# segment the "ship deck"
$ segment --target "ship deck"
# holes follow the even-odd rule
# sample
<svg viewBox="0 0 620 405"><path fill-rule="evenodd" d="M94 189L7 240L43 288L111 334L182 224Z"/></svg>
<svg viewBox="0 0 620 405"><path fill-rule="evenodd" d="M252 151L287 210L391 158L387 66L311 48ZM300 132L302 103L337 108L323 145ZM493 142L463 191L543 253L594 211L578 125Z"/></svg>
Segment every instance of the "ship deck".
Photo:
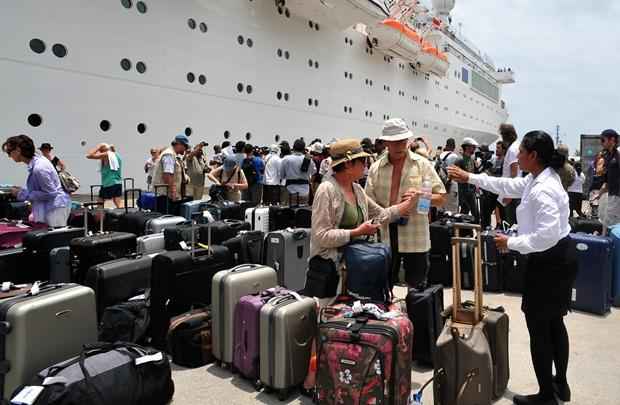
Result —
<svg viewBox="0 0 620 405"><path fill-rule="evenodd" d="M612 312L603 317L579 312L572 312L565 319L570 338L570 357L568 377L572 392L572 404L581 405L616 405L620 403L620 355L617 348L620 331L620 310L612 308ZM226 404L230 405L253 404L312 404L311 400L294 393L287 400L280 402L275 395L256 391L249 382L212 364L205 367L191 370L173 366L173 376L176 386L173 404ZM529 354L529 340L524 318L520 308L521 296L506 294L494 294L486 293L484 305L495 306L503 306L510 316L510 370L511 376L508 389L496 404L507 405L512 403L511 399L514 393L525 394L536 392L537 386ZM428 368L419 368L414 364L412 371L412 388L417 389L432 376L432 370ZM424 391L423 403L428 405L433 403L431 386ZM444 293L446 306L452 302L451 290L446 289ZM404 296L405 289L397 286L397 295ZM464 292L464 299L471 299L471 292Z"/></svg>

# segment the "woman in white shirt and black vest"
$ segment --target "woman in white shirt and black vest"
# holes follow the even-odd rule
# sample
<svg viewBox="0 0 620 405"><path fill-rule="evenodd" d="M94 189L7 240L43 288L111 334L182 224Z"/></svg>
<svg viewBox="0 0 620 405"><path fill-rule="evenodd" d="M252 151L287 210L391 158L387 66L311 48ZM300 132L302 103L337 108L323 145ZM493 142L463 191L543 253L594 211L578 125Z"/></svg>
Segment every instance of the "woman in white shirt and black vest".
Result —
<svg viewBox="0 0 620 405"><path fill-rule="evenodd" d="M566 380L569 352L569 339L563 319L569 309L571 290L577 271L576 252L569 238L569 198L556 171L561 167L563 160L555 150L552 138L544 131L533 131L526 134L521 142L518 160L520 168L530 174L526 177L508 178L489 177L485 174L475 175L453 166L448 169L450 177L456 181L469 183L491 192L511 198L521 198L521 203L517 209L518 236L498 235L495 240L497 248L514 250L528 257L522 306L530 336L530 349L534 368L540 389L538 394L525 396L515 395L513 402L518 405L557 405L554 393L564 402L570 401L570 390ZM556 377L551 373L555 363Z"/></svg>

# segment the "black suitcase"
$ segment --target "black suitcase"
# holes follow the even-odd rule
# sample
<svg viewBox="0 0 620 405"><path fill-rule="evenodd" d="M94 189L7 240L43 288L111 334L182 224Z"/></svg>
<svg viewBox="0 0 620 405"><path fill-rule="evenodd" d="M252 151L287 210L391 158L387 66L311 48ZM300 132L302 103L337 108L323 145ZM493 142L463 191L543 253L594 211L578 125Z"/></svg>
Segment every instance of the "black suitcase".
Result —
<svg viewBox="0 0 620 405"><path fill-rule="evenodd" d="M128 203L129 199L128 196L130 193L135 197L136 192L138 195L138 201L142 194L141 189L126 189L124 194L125 202L125 213L120 215L117 225L118 229L118 232L126 232L135 234L137 236L144 236L147 232L147 224L153 219L159 218L164 215L160 212L148 211L143 211L133 206L129 208Z"/></svg>
<svg viewBox="0 0 620 405"><path fill-rule="evenodd" d="M180 250L184 250L182 246L183 241L188 247L192 247L192 228L194 233L193 243L208 243L206 237L206 229L201 235L201 229L206 228L207 224L200 224L192 226L189 222L172 227L164 229L164 237L165 249L169 251ZM206 238L202 240L201 236Z"/></svg>
<svg viewBox="0 0 620 405"><path fill-rule="evenodd" d="M143 292L150 286L150 282L152 259L151 255L136 255L95 265L88 269L85 281L85 285L93 289L96 295L97 313L98 319L101 319L105 308L122 302Z"/></svg>
<svg viewBox="0 0 620 405"><path fill-rule="evenodd" d="M207 207L207 211L212 215L214 219L218 221L227 219L234 220L239 220L243 221L245 218L245 211L240 203L236 202L228 201L218 201L214 202L210 202Z"/></svg>
<svg viewBox="0 0 620 405"><path fill-rule="evenodd" d="M167 252L156 256L153 260L151 275L150 306L151 321L148 334L152 339L152 346L162 349L166 349L166 337L171 317L175 316L190 310L196 305L211 305L211 288L213 276L219 271L230 268L232 264L230 252L225 246L211 246L212 253L211 255L205 250L200 249L194 252L182 251Z"/></svg>
<svg viewBox="0 0 620 405"><path fill-rule="evenodd" d="M247 231L251 230L251 224L248 223L241 220L232 220L229 219L212 222L207 226L200 227L200 240L207 241L208 239L208 230L211 229L212 234L211 239L211 243L215 245L221 245L223 242L236 236L242 231Z"/></svg>
<svg viewBox="0 0 620 405"><path fill-rule="evenodd" d="M277 206L271 206L269 214L270 227L270 232L279 230L283 230L290 227L294 227L296 214L294 209L289 207Z"/></svg>
<svg viewBox="0 0 620 405"><path fill-rule="evenodd" d="M496 232L489 230L481 233L482 249L482 264L483 290L489 292L502 292L504 283L503 276L503 269L500 265L500 254L495 243Z"/></svg>
<svg viewBox="0 0 620 405"><path fill-rule="evenodd" d="M99 229L99 225L96 217L93 212L89 212L85 213L83 209L79 208L80 209L73 209L70 214L68 220L68 226L75 228L83 228L85 222L84 215L87 215L87 222L89 231L95 232Z"/></svg>
<svg viewBox="0 0 620 405"><path fill-rule="evenodd" d="M84 282L88 269L94 265L125 257L135 253L137 246L135 234L123 232L111 232L73 239L70 244L71 264L71 269L72 279L79 284Z"/></svg>
<svg viewBox="0 0 620 405"><path fill-rule="evenodd" d="M597 234L602 235L603 225L600 220L596 219L597 218L592 219L573 217L569 217L569 224L571 228L571 233L578 233Z"/></svg>
<svg viewBox="0 0 620 405"><path fill-rule="evenodd" d="M223 246L226 246L229 250L233 258L234 265L245 264L263 264L263 257L265 234L261 231L242 231L239 235L223 242Z"/></svg>
<svg viewBox="0 0 620 405"><path fill-rule="evenodd" d="M452 286L451 242L452 230L451 224L445 221L442 220L431 223L429 228L431 245L430 254L430 269L428 278L430 284L440 284L447 287Z"/></svg>
<svg viewBox="0 0 620 405"><path fill-rule="evenodd" d="M432 365L435 348L435 343L443 328L444 322L442 315L444 309L443 290L443 285L434 285L422 290L414 289L410 289L406 297L407 312L414 326L415 336L412 353L413 360L423 364Z"/></svg>
<svg viewBox="0 0 620 405"><path fill-rule="evenodd" d="M312 208L307 206L303 206L305 207L300 207L294 208L295 214L294 228L311 228L312 214Z"/></svg>
<svg viewBox="0 0 620 405"><path fill-rule="evenodd" d="M527 258L519 253L512 251L500 255L500 267L502 268L503 278L503 283L504 291L506 292L522 294L524 289L525 279L525 274L527 263Z"/></svg>
<svg viewBox="0 0 620 405"><path fill-rule="evenodd" d="M21 283L26 281L27 275L22 274L25 269L24 268L23 263L27 260L29 256L23 248L16 248L0 250L0 282L5 281L10 281L16 283Z"/></svg>
<svg viewBox="0 0 620 405"><path fill-rule="evenodd" d="M15 201L5 203L0 218L5 218L11 220L18 220L27 221L30 214L31 208L30 203Z"/></svg>

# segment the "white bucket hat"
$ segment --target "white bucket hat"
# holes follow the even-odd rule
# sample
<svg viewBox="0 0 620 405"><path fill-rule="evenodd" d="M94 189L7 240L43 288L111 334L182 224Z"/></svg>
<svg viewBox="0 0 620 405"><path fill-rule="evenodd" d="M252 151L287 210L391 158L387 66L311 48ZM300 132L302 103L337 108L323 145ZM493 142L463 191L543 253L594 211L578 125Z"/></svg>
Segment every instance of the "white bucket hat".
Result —
<svg viewBox="0 0 620 405"><path fill-rule="evenodd" d="M479 145L477 142L477 141L470 137L466 137L463 139L462 146L471 146L478 147Z"/></svg>
<svg viewBox="0 0 620 405"><path fill-rule="evenodd" d="M413 133L409 129L405 121L399 118L395 118L384 121L382 130L382 134L378 139L388 142L395 142L405 140L413 137Z"/></svg>

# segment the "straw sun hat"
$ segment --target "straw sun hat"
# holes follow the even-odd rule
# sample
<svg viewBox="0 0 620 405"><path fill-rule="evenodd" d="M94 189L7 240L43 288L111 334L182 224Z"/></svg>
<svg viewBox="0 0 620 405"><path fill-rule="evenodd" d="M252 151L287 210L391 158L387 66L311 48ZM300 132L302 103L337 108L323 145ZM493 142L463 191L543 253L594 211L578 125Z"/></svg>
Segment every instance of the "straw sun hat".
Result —
<svg viewBox="0 0 620 405"><path fill-rule="evenodd" d="M366 157L371 156L364 151L360 141L356 139L345 139L343 140L338 140L330 145L330 155L332 160L331 165L332 168L342 163L353 160L357 158Z"/></svg>

